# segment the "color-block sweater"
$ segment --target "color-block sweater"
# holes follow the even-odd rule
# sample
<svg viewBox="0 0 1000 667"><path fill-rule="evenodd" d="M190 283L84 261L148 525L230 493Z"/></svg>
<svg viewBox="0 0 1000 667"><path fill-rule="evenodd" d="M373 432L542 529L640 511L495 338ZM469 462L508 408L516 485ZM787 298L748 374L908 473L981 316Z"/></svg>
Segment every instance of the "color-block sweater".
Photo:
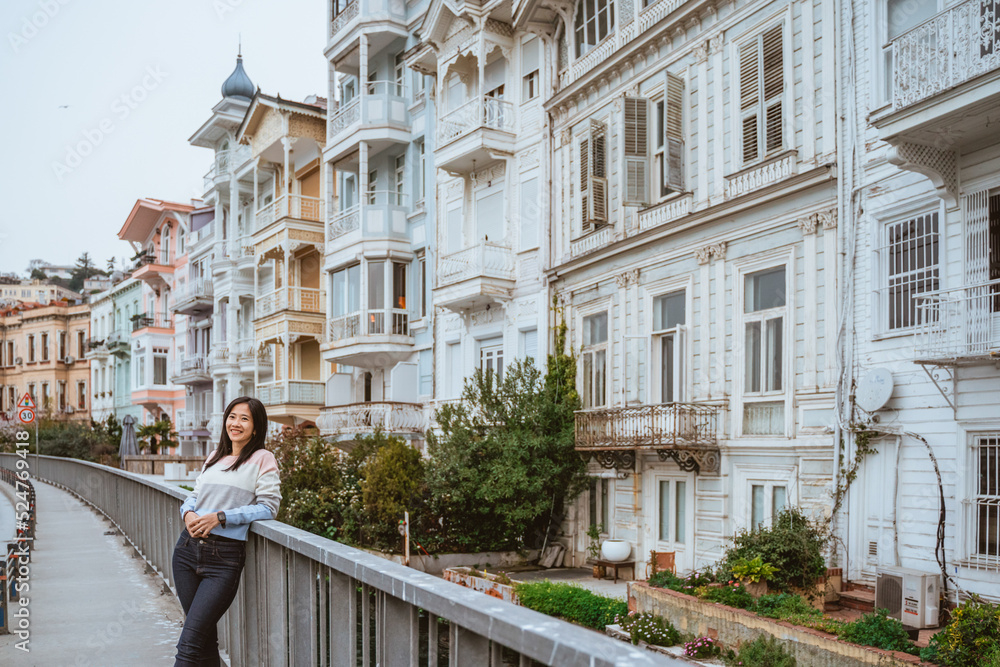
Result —
<svg viewBox="0 0 1000 667"><path fill-rule="evenodd" d="M194 489L180 508L182 520L186 511L195 511L199 516L222 511L226 513L226 529L219 525L211 530L211 534L246 541L251 521L276 518L281 498L280 482L276 460L271 452L262 449L255 452L235 471L226 470L236 461L236 456L225 456L209 468L203 468L196 481ZM206 462L214 456L214 450Z"/></svg>

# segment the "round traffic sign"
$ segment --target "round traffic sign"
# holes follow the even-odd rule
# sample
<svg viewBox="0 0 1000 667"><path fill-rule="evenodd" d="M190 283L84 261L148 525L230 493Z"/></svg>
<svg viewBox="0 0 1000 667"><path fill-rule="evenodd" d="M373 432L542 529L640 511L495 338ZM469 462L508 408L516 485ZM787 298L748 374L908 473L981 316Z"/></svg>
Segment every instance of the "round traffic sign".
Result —
<svg viewBox="0 0 1000 667"><path fill-rule="evenodd" d="M35 414L33 410L29 408L23 408L18 411L18 417L20 422L24 424L29 424L34 422L35 418Z"/></svg>

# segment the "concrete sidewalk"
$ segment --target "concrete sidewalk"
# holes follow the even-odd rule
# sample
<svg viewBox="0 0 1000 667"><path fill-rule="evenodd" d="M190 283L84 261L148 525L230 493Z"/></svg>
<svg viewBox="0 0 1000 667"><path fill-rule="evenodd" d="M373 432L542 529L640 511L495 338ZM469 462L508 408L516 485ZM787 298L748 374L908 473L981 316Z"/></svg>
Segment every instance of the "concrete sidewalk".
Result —
<svg viewBox="0 0 1000 667"><path fill-rule="evenodd" d="M87 667L172 665L176 643L183 621L183 613L179 604L157 575L145 573L145 561L133 557L134 550L124 547L121 535L105 535L113 528L105 518L64 491L36 481L37 503L37 542L32 557L29 592L30 653L15 649L17 635L0 635L0 663L6 667L21 666L53 667L58 666Z"/></svg>

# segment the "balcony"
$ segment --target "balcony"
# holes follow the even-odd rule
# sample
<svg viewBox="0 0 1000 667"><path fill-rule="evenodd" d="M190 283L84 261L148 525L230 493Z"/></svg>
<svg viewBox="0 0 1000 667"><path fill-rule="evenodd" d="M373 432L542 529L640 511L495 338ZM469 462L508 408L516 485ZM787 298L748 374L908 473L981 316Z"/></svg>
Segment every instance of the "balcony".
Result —
<svg viewBox="0 0 1000 667"><path fill-rule="evenodd" d="M633 469L637 450L651 450L656 452L661 460L673 459L683 470L701 472L719 472L720 456L717 440L718 424L718 408L709 405L680 403L581 410L575 413L575 449L588 459L592 456L605 468Z"/></svg>
<svg viewBox="0 0 1000 667"><path fill-rule="evenodd" d="M321 348L324 359L331 362L364 368L383 367L394 365L412 355L413 338L409 332L408 311L397 309L372 309L332 318L328 321L326 342Z"/></svg>
<svg viewBox="0 0 1000 667"><path fill-rule="evenodd" d="M178 416L177 423L177 427L179 431L208 431L211 414L195 411L190 411L185 410Z"/></svg>
<svg viewBox="0 0 1000 667"><path fill-rule="evenodd" d="M121 330L117 330L108 336L105 343L110 353L116 356L121 356L126 357L130 355L131 344L129 334Z"/></svg>
<svg viewBox="0 0 1000 667"><path fill-rule="evenodd" d="M398 37L406 37L407 24L406 3L389 0L353 0L345 5L331 21L330 28L330 45L332 49L327 56L338 63L338 71L349 71L357 67L357 38L362 31L368 35L370 53L378 53ZM341 2L333 2L335 7Z"/></svg>
<svg viewBox="0 0 1000 667"><path fill-rule="evenodd" d="M325 405L325 383L314 381L289 380L258 384L256 388L257 397L265 406L274 406L292 404L319 406Z"/></svg>
<svg viewBox="0 0 1000 667"><path fill-rule="evenodd" d="M108 346L105 340L101 339L88 338L86 342L86 350L84 358L89 360L93 359L100 360L107 359L110 353Z"/></svg>
<svg viewBox="0 0 1000 667"><path fill-rule="evenodd" d="M197 355L187 356L181 359L177 373L171 379L172 384L182 384L184 385L211 382L211 377L209 371L209 355Z"/></svg>
<svg viewBox="0 0 1000 667"><path fill-rule="evenodd" d="M258 347L253 338L241 339L237 344L236 351L236 360L239 365L242 372L251 373L254 371L258 363L264 366L271 364L271 357L270 348L267 346Z"/></svg>
<svg viewBox="0 0 1000 667"><path fill-rule="evenodd" d="M142 329L149 328L159 328L168 329L172 328L172 321L168 313L156 313L152 314L141 314L132 317L132 332L134 333Z"/></svg>
<svg viewBox="0 0 1000 667"><path fill-rule="evenodd" d="M414 403L382 402L367 402L322 408L316 423L321 435L335 437L352 436L370 433L377 429L387 433L404 434L422 434L427 428L422 405Z"/></svg>
<svg viewBox="0 0 1000 667"><path fill-rule="evenodd" d="M915 361L919 364L950 366L961 366L994 363L1000 360L1000 279L973 285L921 294L917 297L921 323L915 346Z"/></svg>
<svg viewBox="0 0 1000 667"><path fill-rule="evenodd" d="M211 372L215 373L220 372L228 372L232 370L232 366L237 364L237 354L232 350L223 342L213 345L209 356L210 358L209 367Z"/></svg>
<svg viewBox="0 0 1000 667"><path fill-rule="evenodd" d="M216 152L214 163L204 177L204 188L206 192L210 190L215 186L227 182L234 171L251 158L250 145L241 145L234 149L224 150Z"/></svg>
<svg viewBox="0 0 1000 667"><path fill-rule="evenodd" d="M283 195L258 210L255 217L255 233L265 229L274 223L285 218L315 222L321 222L324 218L323 214L325 206L322 199L300 195Z"/></svg>
<svg viewBox="0 0 1000 667"><path fill-rule="evenodd" d="M440 259L437 287L434 294L434 303L456 311L473 309L495 302L500 303L510 299L515 281L515 269L514 256L510 248L491 243L487 241L445 256Z"/></svg>
<svg viewBox="0 0 1000 667"><path fill-rule="evenodd" d="M282 311L294 311L316 313L323 313L324 294L321 290L298 287L284 287L256 298L255 305L255 319L260 319Z"/></svg>
<svg viewBox="0 0 1000 667"><path fill-rule="evenodd" d="M492 161L513 154L516 139L514 106L510 102L490 97L482 97L470 100L456 109L444 115L438 122L435 158L437 166L455 175L471 173L477 163L480 168Z"/></svg>
<svg viewBox="0 0 1000 667"><path fill-rule="evenodd" d="M211 280L193 280L186 283L182 289L175 292L174 304L171 310L176 313L186 315L203 315L211 311L213 306L213 284Z"/></svg>
<svg viewBox="0 0 1000 667"><path fill-rule="evenodd" d="M994 24L994 3L990 0L965 0L943 11L895 38L890 45L893 64L891 110L871 120L879 130L879 137L898 148L902 144L916 144L937 153L951 151L966 152L993 141L996 129L990 125L990 116L1000 104L1000 32Z"/></svg>
<svg viewBox="0 0 1000 667"><path fill-rule="evenodd" d="M143 254L138 258L133 266L132 277L147 283L157 291L168 286L168 280L173 276L174 270L169 253L163 252L154 254Z"/></svg>
<svg viewBox="0 0 1000 667"><path fill-rule="evenodd" d="M338 162L356 152L359 142L368 142L370 154L375 154L393 144L406 144L410 141L409 105L403 86L393 81L373 81L366 84L364 94L355 97L340 108L328 121L328 147L327 159Z"/></svg>
<svg viewBox="0 0 1000 667"><path fill-rule="evenodd" d="M392 191L372 191L366 194L364 202L331 215L328 224L328 240L337 244L328 250L338 250L349 247L363 240L381 240L394 239L404 241L409 245L407 230L407 216L410 211L405 195Z"/></svg>

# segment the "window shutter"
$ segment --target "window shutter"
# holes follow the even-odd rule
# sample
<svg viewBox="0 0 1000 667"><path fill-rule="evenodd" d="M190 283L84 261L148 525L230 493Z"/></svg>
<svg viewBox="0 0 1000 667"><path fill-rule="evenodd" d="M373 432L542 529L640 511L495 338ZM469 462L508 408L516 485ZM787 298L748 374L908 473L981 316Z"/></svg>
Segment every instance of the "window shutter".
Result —
<svg viewBox="0 0 1000 667"><path fill-rule="evenodd" d="M592 231L593 227L589 215L589 189L588 187L590 179L590 138L589 132L579 143L580 190L581 194L580 217L582 234Z"/></svg>
<svg viewBox="0 0 1000 667"><path fill-rule="evenodd" d="M780 150L783 144L783 114L782 101L784 93L783 38L783 24L778 24L764 33L762 43L763 79L765 118L765 151L769 153L776 150Z"/></svg>
<svg viewBox="0 0 1000 667"><path fill-rule="evenodd" d="M666 82L664 108L665 119L664 126L664 185L667 189L673 192L684 191L684 175L683 171L684 161L683 109L684 95L684 80L680 77L668 72Z"/></svg>
<svg viewBox="0 0 1000 667"><path fill-rule="evenodd" d="M648 99L627 97L624 99L623 120L623 148L625 184L623 205L647 205L649 201L648 113Z"/></svg>
<svg viewBox="0 0 1000 667"><path fill-rule="evenodd" d="M590 154L589 159L590 173L588 185L588 212L590 223L602 223L607 222L607 178L606 167L607 163L606 148L606 124L591 119L590 124Z"/></svg>
<svg viewBox="0 0 1000 667"><path fill-rule="evenodd" d="M757 160L759 156L758 139L758 119L760 95L759 87L759 67L758 40L756 39L741 46L739 51L740 69L740 106L742 130L741 144L742 148L742 162L747 163Z"/></svg>

